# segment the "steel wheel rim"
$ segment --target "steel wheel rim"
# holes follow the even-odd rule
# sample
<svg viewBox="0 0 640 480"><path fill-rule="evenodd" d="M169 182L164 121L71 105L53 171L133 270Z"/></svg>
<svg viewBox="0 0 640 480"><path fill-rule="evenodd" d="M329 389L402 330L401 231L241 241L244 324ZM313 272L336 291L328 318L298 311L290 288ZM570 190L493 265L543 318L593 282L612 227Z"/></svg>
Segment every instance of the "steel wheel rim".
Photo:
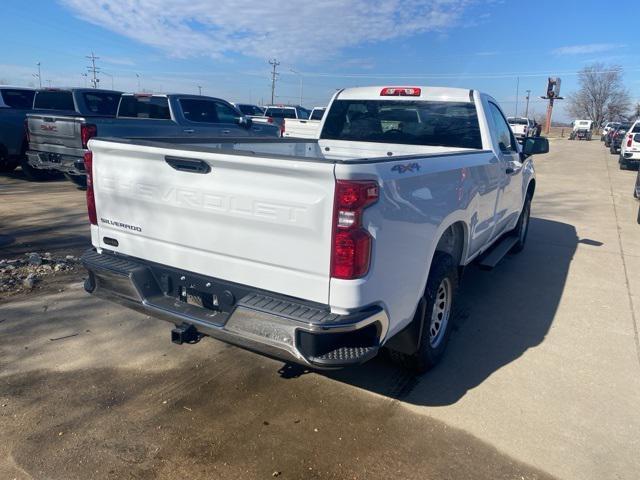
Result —
<svg viewBox="0 0 640 480"><path fill-rule="evenodd" d="M444 278L441 282L437 289L431 318L429 328L429 334L430 346L436 349L442 341L448 325L452 301L452 292L451 283L448 278Z"/></svg>

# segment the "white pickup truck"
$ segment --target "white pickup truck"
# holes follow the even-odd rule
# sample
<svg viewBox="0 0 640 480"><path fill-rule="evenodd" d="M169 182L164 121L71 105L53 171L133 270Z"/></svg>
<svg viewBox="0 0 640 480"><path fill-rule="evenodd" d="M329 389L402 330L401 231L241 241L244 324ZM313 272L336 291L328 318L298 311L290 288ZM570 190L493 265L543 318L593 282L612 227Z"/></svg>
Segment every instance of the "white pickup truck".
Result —
<svg viewBox="0 0 640 480"><path fill-rule="evenodd" d="M326 107L314 107L308 119L283 119L282 136L285 137L318 139L320 132L320 124L326 110Z"/></svg>
<svg viewBox="0 0 640 480"><path fill-rule="evenodd" d="M88 178L87 198L93 248L82 257L89 274L84 288L89 292L176 324L171 337L175 343L192 343L207 335L276 358L315 368L337 368L365 362L385 346L403 366L425 372L442 357L452 326L452 306L463 267L476 259L491 267L507 252L518 252L525 244L535 183L532 154L548 152L549 144L545 138L528 138L519 146L496 100L476 90L429 87L366 87L341 90L335 94L322 121L320 139L182 140L171 142L92 138L85 161Z"/></svg>

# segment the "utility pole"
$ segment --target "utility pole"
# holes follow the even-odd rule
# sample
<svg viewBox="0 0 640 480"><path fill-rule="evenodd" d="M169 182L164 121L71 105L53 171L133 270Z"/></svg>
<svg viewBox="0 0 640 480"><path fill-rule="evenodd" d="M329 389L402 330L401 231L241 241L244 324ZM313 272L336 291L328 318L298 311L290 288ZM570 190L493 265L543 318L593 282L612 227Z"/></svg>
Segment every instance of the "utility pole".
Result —
<svg viewBox="0 0 640 480"><path fill-rule="evenodd" d="M199 94L201 97L202 93L202 86L198 85Z"/></svg>
<svg viewBox="0 0 640 480"><path fill-rule="evenodd" d="M526 98L526 104L525 117L528 118L529 104L530 98L530 94L531 90L526 90L527 95Z"/></svg>
<svg viewBox="0 0 640 480"><path fill-rule="evenodd" d="M515 114L514 116L517 117L518 110L519 96L519 77L517 77L516 94Z"/></svg>
<svg viewBox="0 0 640 480"><path fill-rule="evenodd" d="M269 60L269 64L273 66L272 73L271 98L271 103L273 106L275 99L275 87L277 75L276 68L280 65L280 61L279 63L275 58L273 60Z"/></svg>
<svg viewBox="0 0 640 480"><path fill-rule="evenodd" d="M36 64L38 68L38 72L37 74L33 74L34 77L38 79L39 84L39 88L42 88L41 68L41 62L37 62Z"/></svg>
<svg viewBox="0 0 640 480"><path fill-rule="evenodd" d="M140 76L137 72L136 74L137 82L137 91L139 92L143 91L141 89L141 83Z"/></svg>
<svg viewBox="0 0 640 480"><path fill-rule="evenodd" d="M290 67L290 71L300 77L300 101L299 105L302 106L303 102L303 75L299 72L291 68Z"/></svg>
<svg viewBox="0 0 640 480"><path fill-rule="evenodd" d="M91 80L92 88L97 88L99 81L97 77L97 75L100 70L96 65L95 61L100 58L95 56L93 51L92 51L90 56L85 57L91 60L91 66L87 67L88 71L92 73L92 78Z"/></svg>

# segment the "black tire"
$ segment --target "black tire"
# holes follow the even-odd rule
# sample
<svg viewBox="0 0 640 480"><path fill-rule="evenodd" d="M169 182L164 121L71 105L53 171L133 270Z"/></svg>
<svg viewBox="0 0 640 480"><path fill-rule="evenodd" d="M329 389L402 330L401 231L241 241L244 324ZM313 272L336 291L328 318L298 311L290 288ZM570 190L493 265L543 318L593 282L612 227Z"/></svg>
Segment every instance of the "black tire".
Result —
<svg viewBox="0 0 640 480"><path fill-rule="evenodd" d="M3 147L0 145L0 173L7 173L13 171L18 166L18 162L14 160L10 160Z"/></svg>
<svg viewBox="0 0 640 480"><path fill-rule="evenodd" d="M425 372L434 367L441 359L446 349L453 323L453 310L458 284L458 269L452 256L442 252L436 252L433 258L424 294L415 315L414 321L420 322L422 326L420 334L420 344L417 352L411 355L393 350L389 350L389 354L392 360L404 368L420 374ZM438 305L438 297L441 293L441 288L448 289L447 306L446 313L439 312L443 307ZM432 326L432 317L444 319L444 325L440 324L441 329L432 340L431 336L431 327L435 328L436 321Z"/></svg>
<svg viewBox="0 0 640 480"><path fill-rule="evenodd" d="M73 183L78 187L81 189L86 189L87 187L87 180L86 175L82 175L64 174L65 178L66 178Z"/></svg>
<svg viewBox="0 0 640 480"><path fill-rule="evenodd" d="M20 165L24 175L28 180L33 181L42 181L51 180L57 178L60 176L58 172L51 170L42 170L34 168L28 164L26 157L21 160Z"/></svg>
<svg viewBox="0 0 640 480"><path fill-rule="evenodd" d="M531 196L527 194L517 225L510 233L510 234L518 239L517 243L510 250L511 253L518 253L522 251L525 246L530 222Z"/></svg>
<svg viewBox="0 0 640 480"><path fill-rule="evenodd" d="M615 148L613 144L611 144L609 150L612 155L614 155L618 153L616 148Z"/></svg>
<svg viewBox="0 0 640 480"><path fill-rule="evenodd" d="M627 170L626 161L625 163L622 157L623 156L620 156L618 162L619 160L619 166L620 170Z"/></svg>

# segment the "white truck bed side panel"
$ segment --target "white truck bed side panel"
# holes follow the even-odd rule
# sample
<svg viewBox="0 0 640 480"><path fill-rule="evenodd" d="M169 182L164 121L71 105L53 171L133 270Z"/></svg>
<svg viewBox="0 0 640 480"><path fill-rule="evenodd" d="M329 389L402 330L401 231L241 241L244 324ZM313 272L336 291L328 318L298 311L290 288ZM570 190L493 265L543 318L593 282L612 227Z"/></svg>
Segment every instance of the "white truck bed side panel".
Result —
<svg viewBox="0 0 640 480"><path fill-rule="evenodd" d="M365 278L351 281L331 279L330 304L335 312L348 311L384 299L384 306L393 320L388 333L388 338L400 330L412 319L419 298L425 287L430 263L440 236L455 221L464 223L468 243L462 258L471 254L469 245L483 246L492 232L496 198L500 185L496 180L499 174L499 167L492 152L482 151L468 154L356 165L336 164L336 179L377 179L381 186L379 202L365 210L363 225L374 238L371 269ZM402 174L397 165L407 167Z"/></svg>

